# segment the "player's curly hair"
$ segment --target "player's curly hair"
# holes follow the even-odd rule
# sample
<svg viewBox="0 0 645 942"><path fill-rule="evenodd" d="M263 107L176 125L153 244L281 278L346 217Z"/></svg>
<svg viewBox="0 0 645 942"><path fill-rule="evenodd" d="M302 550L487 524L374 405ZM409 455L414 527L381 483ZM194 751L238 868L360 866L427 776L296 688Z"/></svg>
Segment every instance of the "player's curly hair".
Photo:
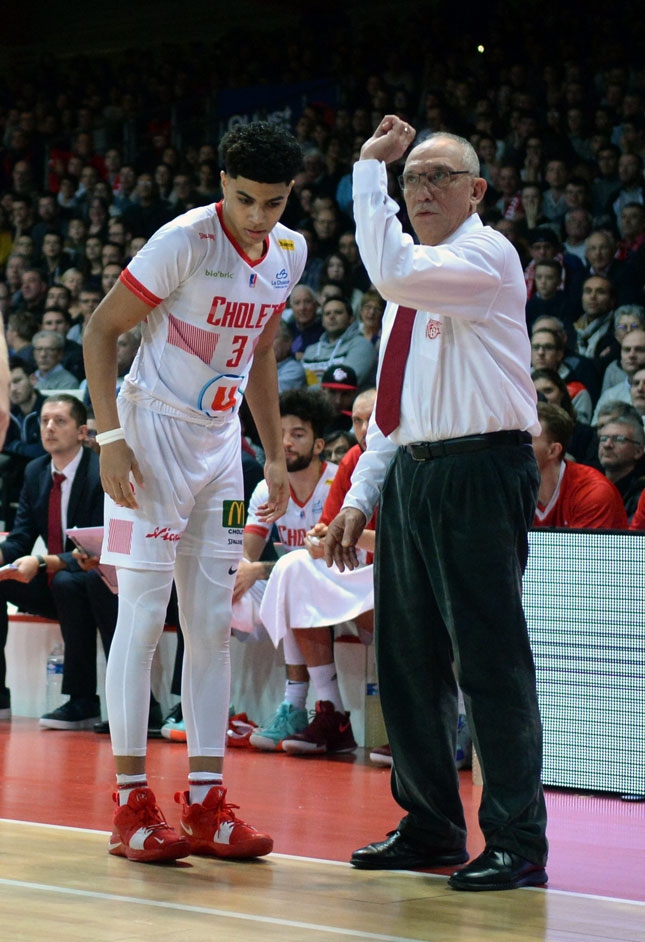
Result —
<svg viewBox="0 0 645 942"><path fill-rule="evenodd" d="M307 388L288 390L280 395L280 416L293 415L312 426L315 438L323 438L325 431L332 423L336 417L335 410L323 391L318 387L305 387Z"/></svg>
<svg viewBox="0 0 645 942"><path fill-rule="evenodd" d="M278 124L267 122L254 122L249 124L235 126L225 134L220 143L220 154L223 167L228 175L235 178L239 176L258 182L271 184L282 183L289 184L302 166L302 149L293 135L286 129Z"/></svg>

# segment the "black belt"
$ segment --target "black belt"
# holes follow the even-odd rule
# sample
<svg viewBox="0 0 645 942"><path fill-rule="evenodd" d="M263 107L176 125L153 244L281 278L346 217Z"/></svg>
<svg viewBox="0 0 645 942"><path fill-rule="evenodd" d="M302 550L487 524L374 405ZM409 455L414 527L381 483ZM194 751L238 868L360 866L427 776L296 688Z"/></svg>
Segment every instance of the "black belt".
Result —
<svg viewBox="0 0 645 942"><path fill-rule="evenodd" d="M414 442L405 446L407 451L415 461L426 461L438 458L476 452L500 446L518 446L532 443L532 438L529 432L514 430L508 430L467 436L435 442Z"/></svg>

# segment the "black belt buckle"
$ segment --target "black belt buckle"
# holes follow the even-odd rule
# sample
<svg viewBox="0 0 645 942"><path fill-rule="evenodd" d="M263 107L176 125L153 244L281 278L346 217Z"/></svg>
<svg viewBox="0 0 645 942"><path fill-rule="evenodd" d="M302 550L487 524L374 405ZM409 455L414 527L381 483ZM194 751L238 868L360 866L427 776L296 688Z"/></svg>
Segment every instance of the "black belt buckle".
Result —
<svg viewBox="0 0 645 942"><path fill-rule="evenodd" d="M414 461L423 462L439 457L443 457L447 454L445 446L443 442L415 442L406 446L408 452Z"/></svg>

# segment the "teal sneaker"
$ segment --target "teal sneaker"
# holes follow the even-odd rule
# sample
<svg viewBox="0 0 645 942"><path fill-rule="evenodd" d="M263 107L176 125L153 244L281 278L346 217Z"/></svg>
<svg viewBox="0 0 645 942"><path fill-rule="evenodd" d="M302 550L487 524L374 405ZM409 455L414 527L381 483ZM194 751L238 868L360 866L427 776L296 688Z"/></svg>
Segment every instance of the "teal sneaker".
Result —
<svg viewBox="0 0 645 942"><path fill-rule="evenodd" d="M303 731L308 724L308 715L306 709L299 709L286 702L282 702L276 711L268 719L265 724L252 732L249 739L250 745L255 748L264 751L282 751L282 742L295 734Z"/></svg>
<svg viewBox="0 0 645 942"><path fill-rule="evenodd" d="M161 736L171 741L186 743L187 739L186 727L183 718L182 710L180 702L166 719L161 729Z"/></svg>

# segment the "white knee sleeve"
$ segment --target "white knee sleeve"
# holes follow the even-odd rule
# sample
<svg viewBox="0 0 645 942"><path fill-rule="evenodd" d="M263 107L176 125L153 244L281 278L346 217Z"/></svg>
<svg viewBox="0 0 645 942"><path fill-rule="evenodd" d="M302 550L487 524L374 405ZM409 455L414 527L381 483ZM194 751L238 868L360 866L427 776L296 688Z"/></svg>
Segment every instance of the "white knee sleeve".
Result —
<svg viewBox="0 0 645 942"><path fill-rule="evenodd" d="M106 694L113 753L118 756L142 756L146 754L148 715L150 699L150 671L153 656L163 630L166 611L172 584L172 573L167 571L140 571L120 568L118 572L119 590L119 604L117 624L109 655L106 676Z"/></svg>
<svg viewBox="0 0 645 942"><path fill-rule="evenodd" d="M234 576L229 570L237 564L237 559L205 558L178 555L175 572L180 618L185 644L182 678L182 712L186 724L188 756L224 756L230 692L230 658L229 647Z"/></svg>

